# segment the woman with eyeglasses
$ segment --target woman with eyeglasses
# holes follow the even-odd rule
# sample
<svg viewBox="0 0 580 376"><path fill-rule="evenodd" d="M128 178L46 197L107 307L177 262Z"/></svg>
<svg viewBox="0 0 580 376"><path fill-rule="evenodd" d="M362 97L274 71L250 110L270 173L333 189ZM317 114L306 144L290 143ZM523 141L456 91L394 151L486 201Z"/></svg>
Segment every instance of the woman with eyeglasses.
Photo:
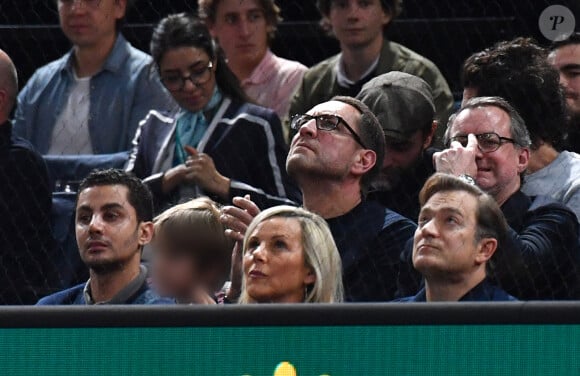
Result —
<svg viewBox="0 0 580 376"><path fill-rule="evenodd" d="M181 107L178 113L162 113L152 110L140 125L133 142L133 149L127 168L148 183L155 197L158 210L181 199L207 195L219 202L229 202L233 196L246 194L253 189L273 196L297 200L300 192L289 181L285 168L287 149L278 117L270 110L251 104L212 39L204 23L196 18L183 13L166 16L154 29L150 49L162 83Z"/></svg>

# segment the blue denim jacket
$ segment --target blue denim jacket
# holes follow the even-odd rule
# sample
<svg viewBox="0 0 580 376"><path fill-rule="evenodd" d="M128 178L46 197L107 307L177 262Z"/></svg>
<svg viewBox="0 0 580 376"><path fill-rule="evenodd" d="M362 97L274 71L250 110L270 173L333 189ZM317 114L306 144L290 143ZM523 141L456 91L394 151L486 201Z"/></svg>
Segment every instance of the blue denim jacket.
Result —
<svg viewBox="0 0 580 376"><path fill-rule="evenodd" d="M131 46L123 36L119 34L112 50L101 71L91 78L89 121L89 130L94 154L108 154L131 150L132 141L139 123L152 109L165 110L173 110L176 105L170 95L163 87L152 65L152 58L145 53ZM64 56L38 69L20 93L14 121L14 130L17 135L30 141L41 154L46 154L49 150L52 133L55 123L65 104L68 93L74 80L73 71L74 56L72 49Z"/></svg>

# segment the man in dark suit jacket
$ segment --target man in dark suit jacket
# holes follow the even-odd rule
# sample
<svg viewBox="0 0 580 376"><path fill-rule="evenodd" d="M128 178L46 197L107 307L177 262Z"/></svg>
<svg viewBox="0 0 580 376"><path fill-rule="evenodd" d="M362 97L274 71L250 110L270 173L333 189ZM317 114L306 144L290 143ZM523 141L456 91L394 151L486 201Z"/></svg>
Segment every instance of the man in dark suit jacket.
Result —
<svg viewBox="0 0 580 376"><path fill-rule="evenodd" d="M429 178L420 193L419 198L421 206L418 225L414 238L412 259L414 267L425 277L425 285L416 295L399 300L405 302L470 301L503 301L516 300L512 296L494 285L487 278L486 266L501 242L505 239L508 227L502 212L493 198L482 191L472 181L455 177L451 175L438 173Z"/></svg>
<svg viewBox="0 0 580 376"><path fill-rule="evenodd" d="M384 207L376 201L366 200L365 195L371 183L380 170L385 148L384 136L379 123L368 107L358 100L350 97L336 97L330 101L319 104L303 115L293 119L291 127L297 132L291 144L286 166L289 175L295 179L302 192L304 207L322 216L328 223L341 256L343 268L343 280L346 301L388 301L393 299L397 286L401 254L407 241L411 239L416 226L412 221ZM229 225L231 234L239 239L244 231L244 226L258 210L255 206L243 214L240 208L226 207L224 221ZM267 202L263 196L250 192L251 199L261 203ZM249 208L250 202L240 198L233 202L244 208Z"/></svg>
<svg viewBox="0 0 580 376"><path fill-rule="evenodd" d="M564 205L546 196L527 196L521 190L521 177L528 165L531 139L523 119L511 105L499 97L476 97L467 101L457 113L451 117L445 139L448 149L434 154L436 171L468 176L483 190L492 196L500 206L510 227L506 244L498 252L491 263L493 276L506 291L522 300L539 299L580 299L580 251L578 225L575 214Z"/></svg>
<svg viewBox="0 0 580 376"><path fill-rule="evenodd" d="M16 69L8 55L0 49L0 182L0 255L0 304L33 304L41 294L46 293L47 288L54 282L53 260L51 254L54 245L50 226L51 194L46 167L41 157L28 142L12 135L12 124L8 119L15 102L18 89L18 83Z"/></svg>

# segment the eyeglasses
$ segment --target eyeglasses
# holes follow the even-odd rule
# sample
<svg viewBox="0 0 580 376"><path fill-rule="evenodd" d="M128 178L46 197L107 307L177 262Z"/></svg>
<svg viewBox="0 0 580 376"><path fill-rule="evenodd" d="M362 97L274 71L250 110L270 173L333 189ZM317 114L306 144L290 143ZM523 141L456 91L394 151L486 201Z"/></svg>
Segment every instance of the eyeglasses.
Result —
<svg viewBox="0 0 580 376"><path fill-rule="evenodd" d="M346 128L352 135L355 141L361 146L365 149L368 149L362 141L360 137L346 121L341 117L337 115L331 114L323 114L314 116L306 114L301 115L293 115L290 126L292 130L298 131L305 124L312 120L315 120L316 128L320 130L327 131L331 131L336 129L340 123L343 123Z"/></svg>
<svg viewBox="0 0 580 376"><path fill-rule="evenodd" d="M93 9L98 8L101 2L101 0L58 0L58 2L64 6L70 7L74 4L83 5Z"/></svg>
<svg viewBox="0 0 580 376"><path fill-rule="evenodd" d="M177 74L167 74L162 76L161 80L165 87L170 91L181 91L184 87L187 80L191 81L193 85L198 86L202 85L206 83L210 80L211 76L211 72L213 68L213 63L210 61L207 66L201 69L197 68L197 69L190 68L188 76L184 76Z"/></svg>
<svg viewBox="0 0 580 376"><path fill-rule="evenodd" d="M490 153L495 151L499 149L499 147L506 143L511 143L517 145L519 144L513 139L499 136L497 133L491 132L474 135L477 139L478 147L482 153ZM451 142L456 141L460 143L464 147L466 147L468 142L468 135L459 135L451 138L449 144L446 146L449 147Z"/></svg>

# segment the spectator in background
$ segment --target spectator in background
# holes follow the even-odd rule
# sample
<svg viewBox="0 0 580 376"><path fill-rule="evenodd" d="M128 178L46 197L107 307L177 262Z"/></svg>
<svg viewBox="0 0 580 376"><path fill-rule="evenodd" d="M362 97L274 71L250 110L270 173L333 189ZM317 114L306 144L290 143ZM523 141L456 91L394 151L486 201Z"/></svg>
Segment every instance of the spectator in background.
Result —
<svg viewBox="0 0 580 376"><path fill-rule="evenodd" d="M465 177L494 198L504 214L510 227L507 241L492 261L492 271L502 288L512 295L522 300L539 299L580 299L580 251L578 223L574 213L564 205L547 196L528 196L521 191L521 177L528 165L531 141L525 123L514 108L503 99L496 97L477 97L466 101L460 110L451 117L445 137L448 149L434 154L436 171Z"/></svg>
<svg viewBox="0 0 580 376"><path fill-rule="evenodd" d="M397 286L401 254L407 241L411 239L416 226L413 222L373 201L366 200L365 196L371 183L379 172L385 149L384 137L379 122L367 106L358 100L350 97L334 97L333 100L319 104L306 113L293 118L291 128L297 132L292 141L286 165L288 173L295 178L303 194L303 204L305 208L323 217L328 223L340 254L342 262L345 297L346 301L387 301L393 299ZM225 207L222 219L230 230L229 234L238 240L245 233L248 221L260 211L250 200L239 197L233 203L239 207ZM263 201L258 194L252 193L252 200Z"/></svg>
<svg viewBox="0 0 580 376"><path fill-rule="evenodd" d="M233 245L224 232L226 230L219 220L220 213L219 208L214 202L207 198L199 198L172 207L155 218L154 223L154 234L152 245L154 249L151 273L154 289L163 296L174 297L178 303L215 303L214 296L223 286L229 276L232 247Z"/></svg>
<svg viewBox="0 0 580 376"><path fill-rule="evenodd" d="M281 58L272 53L269 47L275 37L277 25L281 20L280 11L274 0L198 0L200 17L206 22L212 36L216 39L223 50L229 67L239 80L246 94L260 105L274 110L283 121L287 118L291 99L307 68L298 62Z"/></svg>
<svg viewBox="0 0 580 376"><path fill-rule="evenodd" d="M565 103L559 83L558 73L547 61L547 51L528 38L517 38L511 41L500 42L490 48L469 57L464 64L462 76L464 90L463 103L475 96L498 96L503 98L515 108L524 120L531 139L529 162L521 191L528 196L546 195L566 204L580 217L580 156L569 151L559 152L564 144L564 138L567 132Z"/></svg>
<svg viewBox="0 0 580 376"><path fill-rule="evenodd" d="M230 202L231 188L253 186L266 193L280 197L298 198L298 189L291 184L284 168L287 150L279 120L275 113L270 110L250 104L238 81L219 54L205 25L202 21L182 13L168 16L159 23L154 30L151 43L151 51L162 81L180 106L179 112L161 113L153 109L141 123L135 137L133 150L127 168L146 181L152 189L158 206L201 195L208 195L220 202Z"/></svg>
<svg viewBox="0 0 580 376"><path fill-rule="evenodd" d="M41 157L28 142L13 135L9 117L16 100L18 89L18 81L16 68L10 58L4 51L0 50L0 182L0 276L0 304L33 304L41 294L46 294L54 281L54 261L52 253L54 245L50 227L51 195L46 168Z"/></svg>
<svg viewBox="0 0 580 376"><path fill-rule="evenodd" d="M303 113L317 104L328 100L336 95L356 96L364 84L375 76L392 71L400 71L415 75L425 80L432 87L437 119L445 123L452 110L453 104L453 97L446 81L437 67L428 59L401 45L386 39L383 32L402 11L402 0L318 0L318 7L323 16L323 22L328 25L333 34L340 43L341 52L321 62L307 71L300 86L293 99L290 109L290 115ZM443 126L440 135L445 131Z"/></svg>
<svg viewBox="0 0 580 376"><path fill-rule="evenodd" d="M264 211L254 218L245 235L243 247L243 272L242 293L239 299L240 303L337 303L343 301L343 289L341 277L341 259L327 224L320 216L306 210L290 206L277 206Z"/></svg>
<svg viewBox="0 0 580 376"><path fill-rule="evenodd" d="M109 169L92 172L80 185L76 207L76 236L81 258L89 268L90 279L85 283L43 298L36 304L41 305L82 305L105 304L165 304L173 301L159 298L148 286L146 281L147 271L145 267L140 265L142 249L151 240L153 233L153 225L152 221L153 205L151 194L146 186L137 178L120 170Z"/></svg>
<svg viewBox="0 0 580 376"><path fill-rule="evenodd" d="M73 45L72 50L61 58L37 70L20 93L14 122L15 132L32 143L41 154L110 154L129 151L139 121L152 109L167 110L176 106L150 69L152 60L150 56L132 47L121 34L120 30L126 11L132 0L56 0L61 28Z"/></svg>
<svg viewBox="0 0 580 376"><path fill-rule="evenodd" d="M508 301L516 299L494 285L487 277L486 266L507 234L507 224L501 211L494 199L475 186L451 175L437 173L428 179L419 196L421 208L413 245L413 265L425 278L425 286L415 296L402 299L407 302L468 301Z"/></svg>
<svg viewBox="0 0 580 376"><path fill-rule="evenodd" d="M554 42L551 47L551 51L548 57L548 61L560 74L560 83L563 87L568 111L568 127L567 150L576 152L580 152L580 32L572 33L568 38L563 40Z"/></svg>
<svg viewBox="0 0 580 376"><path fill-rule="evenodd" d="M367 105L377 117L383 130L385 139L385 151L381 171L371 185L370 199L375 199L388 208L408 218L415 220L419 212L418 195L425 182L434 172L432 154L438 150L430 147L437 127L437 122L433 120L435 109L430 87L425 81L418 77L402 72L390 72L374 78L364 85L357 98Z"/></svg>

